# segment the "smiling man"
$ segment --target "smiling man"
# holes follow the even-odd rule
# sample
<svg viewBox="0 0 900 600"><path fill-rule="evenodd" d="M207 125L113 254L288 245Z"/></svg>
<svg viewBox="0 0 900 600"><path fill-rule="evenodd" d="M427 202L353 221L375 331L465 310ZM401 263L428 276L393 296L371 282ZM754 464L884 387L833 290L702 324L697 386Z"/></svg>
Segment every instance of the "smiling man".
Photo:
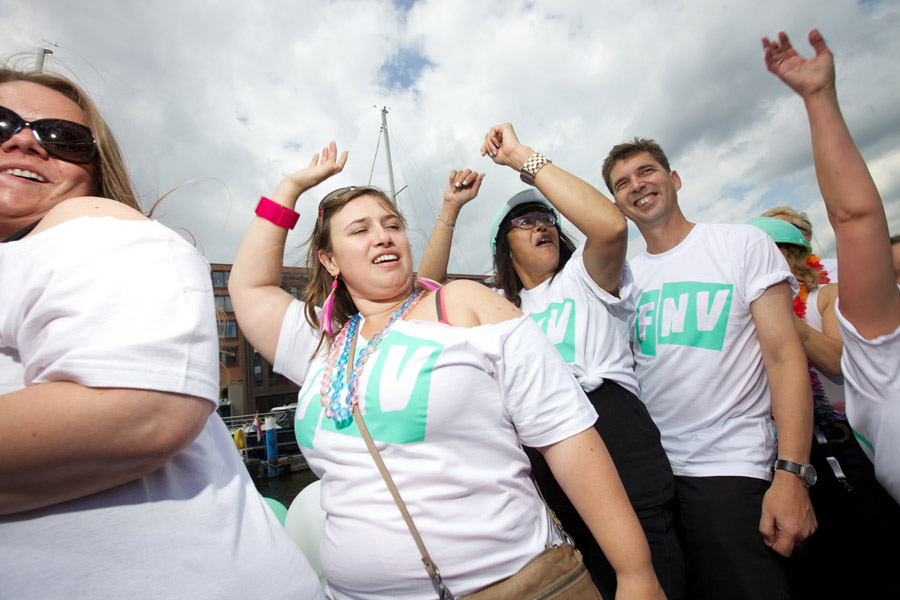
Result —
<svg viewBox="0 0 900 600"><path fill-rule="evenodd" d="M690 598L790 598L790 593L776 554L786 556L817 528L806 487L814 482L814 470L808 465L812 424L812 402L805 356L793 325L792 290L797 284L772 240L761 231L745 225L693 224L681 212L676 195L683 185L680 176L670 168L664 152L653 140L639 139L615 146L603 164L603 176L619 208L639 228L648 249L632 261L636 314L630 333L643 400L658 427L675 476L683 537L689 568ZM778 430L778 463L770 414L774 412Z"/></svg>

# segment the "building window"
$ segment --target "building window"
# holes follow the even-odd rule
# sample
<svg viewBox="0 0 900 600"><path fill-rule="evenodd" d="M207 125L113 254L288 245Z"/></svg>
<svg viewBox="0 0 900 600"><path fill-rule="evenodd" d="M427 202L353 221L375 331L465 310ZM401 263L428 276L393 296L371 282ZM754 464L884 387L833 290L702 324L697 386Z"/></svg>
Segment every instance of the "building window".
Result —
<svg viewBox="0 0 900 600"><path fill-rule="evenodd" d="M220 361L227 366L230 366L238 364L238 346L222 346L220 349Z"/></svg>
<svg viewBox="0 0 900 600"><path fill-rule="evenodd" d="M232 303L231 299L229 295L222 296L215 296L215 300L217 307L221 310L225 312L234 312Z"/></svg>
<svg viewBox="0 0 900 600"><path fill-rule="evenodd" d="M258 351L254 349L253 358L253 363L254 385L258 387L262 386L263 381L262 372L262 360L261 356Z"/></svg>
<svg viewBox="0 0 900 600"><path fill-rule="evenodd" d="M230 271L212 271L211 273L213 285L214 288L227 288L230 276Z"/></svg>
<svg viewBox="0 0 900 600"><path fill-rule="evenodd" d="M235 321L228 320L223 323L218 323L219 335L220 338L237 338L237 326Z"/></svg>

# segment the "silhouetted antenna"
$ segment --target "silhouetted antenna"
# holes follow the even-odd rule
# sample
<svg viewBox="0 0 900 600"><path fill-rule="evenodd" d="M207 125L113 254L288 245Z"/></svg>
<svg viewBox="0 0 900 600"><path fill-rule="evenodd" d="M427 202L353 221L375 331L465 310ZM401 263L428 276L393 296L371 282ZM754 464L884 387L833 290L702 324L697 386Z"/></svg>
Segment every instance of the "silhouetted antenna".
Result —
<svg viewBox="0 0 900 600"><path fill-rule="evenodd" d="M36 61L35 70L39 72L43 72L44 65L46 56L49 54L53 54L52 50L46 47L44 47L39 49L38 56L37 54ZM44 40L46 44L58 47L58 44Z"/></svg>
<svg viewBox="0 0 900 600"><path fill-rule="evenodd" d="M395 191L390 147L388 132L387 119L388 107L384 106L381 110L382 124L382 129L384 137L388 172L390 197L392 200L395 199L396 193Z"/></svg>

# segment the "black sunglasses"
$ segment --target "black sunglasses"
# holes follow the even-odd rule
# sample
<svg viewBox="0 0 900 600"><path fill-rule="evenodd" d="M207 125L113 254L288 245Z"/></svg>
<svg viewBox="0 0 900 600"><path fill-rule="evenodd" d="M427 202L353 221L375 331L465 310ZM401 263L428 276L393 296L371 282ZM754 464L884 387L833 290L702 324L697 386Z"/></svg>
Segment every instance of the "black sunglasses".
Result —
<svg viewBox="0 0 900 600"><path fill-rule="evenodd" d="M97 152L95 140L90 129L84 125L67 120L50 118L27 122L13 111L0 105L0 143L4 143L26 127L30 128L36 140L51 156L64 161L79 164L88 164L95 158Z"/></svg>
<svg viewBox="0 0 900 600"><path fill-rule="evenodd" d="M556 225L557 221L555 214L549 213L541 213L537 214L531 214L518 217L511 219L510 223L512 227L527 230L534 228L537 222L539 221L548 227L552 227Z"/></svg>

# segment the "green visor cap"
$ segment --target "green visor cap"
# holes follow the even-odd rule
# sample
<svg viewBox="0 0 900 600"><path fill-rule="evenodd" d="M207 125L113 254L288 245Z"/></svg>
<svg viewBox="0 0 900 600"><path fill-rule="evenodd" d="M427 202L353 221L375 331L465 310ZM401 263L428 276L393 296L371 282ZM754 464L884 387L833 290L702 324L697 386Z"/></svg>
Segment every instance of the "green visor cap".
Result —
<svg viewBox="0 0 900 600"><path fill-rule="evenodd" d="M496 244L497 238L500 232L500 227L508 215L518 207L525 205L536 205L535 210L539 206L546 208L548 212L553 213L559 221L559 215L546 198L535 188L529 188L512 196L503 206L496 215L491 226L489 244L490 242L491 254L492 258L496 252Z"/></svg>
<svg viewBox="0 0 900 600"><path fill-rule="evenodd" d="M809 243L803 236L800 230L790 223L781 219L773 217L757 217L746 222L746 224L755 226L767 233L774 240L776 244L788 244L800 246L805 249L805 255L809 255L812 251Z"/></svg>

